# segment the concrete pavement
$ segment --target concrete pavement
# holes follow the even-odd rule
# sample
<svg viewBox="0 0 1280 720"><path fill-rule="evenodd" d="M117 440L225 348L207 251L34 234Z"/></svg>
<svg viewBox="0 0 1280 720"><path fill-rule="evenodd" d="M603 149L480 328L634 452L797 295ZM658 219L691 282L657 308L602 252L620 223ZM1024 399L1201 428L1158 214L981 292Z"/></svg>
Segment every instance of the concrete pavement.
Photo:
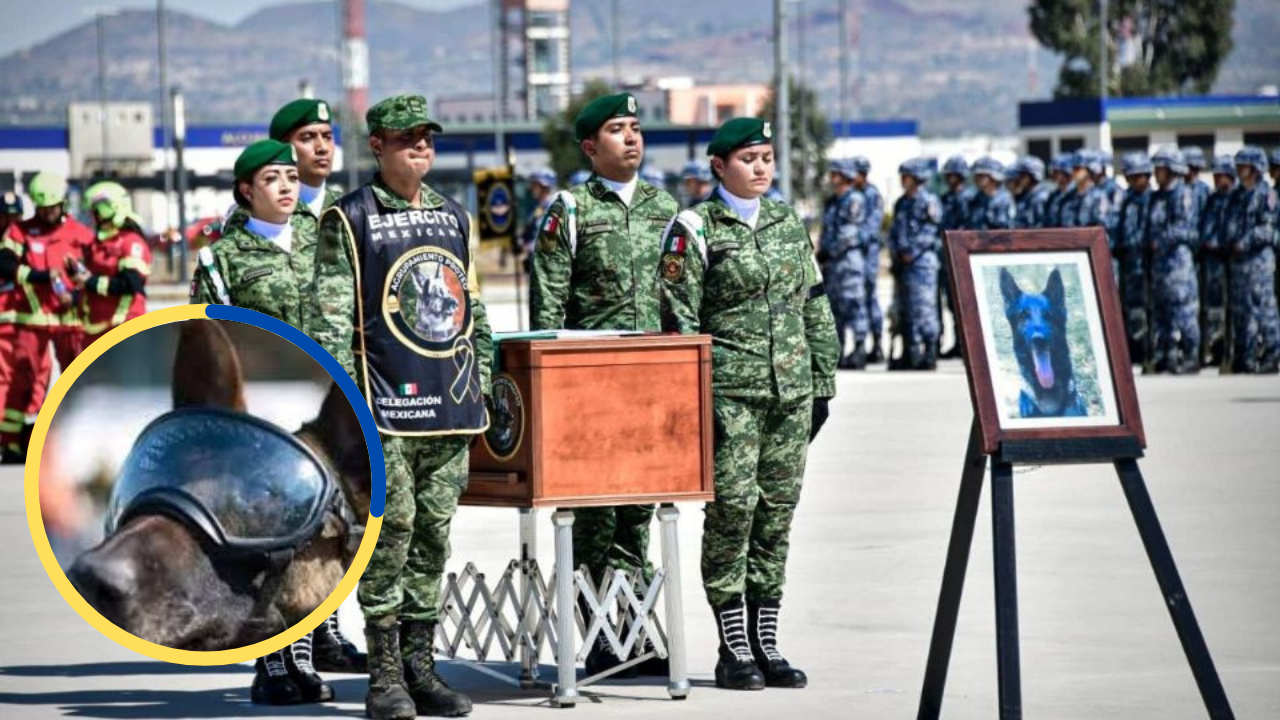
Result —
<svg viewBox="0 0 1280 720"><path fill-rule="evenodd" d="M711 687L716 634L697 581L701 509L681 507L686 621L695 689L688 701L670 702L660 682L631 681L590 687L572 717L769 718L906 718L915 714L971 412L962 365L949 361L935 374L842 373L832 418L812 448L804 493L796 521L780 637L784 650L811 678L808 690L732 693ZM1280 379L1205 376L1193 378L1138 378L1150 456L1140 463L1210 649L1238 718L1280 718L1280 389ZM1015 476L1024 709L1028 718L1198 718L1205 714L1115 476L1109 466L1021 468ZM19 471L0 470L0 568L0 717L182 718L362 715L365 681L356 677L333 677L339 703L269 711L248 704L249 668L177 668L134 655L94 632L58 596L36 558L26 526ZM946 718L990 718L997 711L989 509L984 493L943 711ZM517 546L515 511L464 508L455 520L453 569L469 559L496 576ZM475 696L475 718L515 717L548 712L545 694L518 692L465 663L444 664L449 681ZM551 563L550 516L539 513L541 562ZM510 673L515 666L491 665L487 669Z"/></svg>

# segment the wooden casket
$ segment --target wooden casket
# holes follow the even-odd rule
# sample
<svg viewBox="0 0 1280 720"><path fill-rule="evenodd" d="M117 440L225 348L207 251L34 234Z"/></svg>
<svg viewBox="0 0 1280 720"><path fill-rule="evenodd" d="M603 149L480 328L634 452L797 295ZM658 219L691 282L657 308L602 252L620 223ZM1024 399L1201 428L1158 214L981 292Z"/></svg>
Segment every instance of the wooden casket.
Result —
<svg viewBox="0 0 1280 720"><path fill-rule="evenodd" d="M554 339L501 339L501 370L494 373L491 427L471 449L469 487L460 504L530 508L713 500L713 448L710 337L663 334L586 336L568 334Z"/></svg>

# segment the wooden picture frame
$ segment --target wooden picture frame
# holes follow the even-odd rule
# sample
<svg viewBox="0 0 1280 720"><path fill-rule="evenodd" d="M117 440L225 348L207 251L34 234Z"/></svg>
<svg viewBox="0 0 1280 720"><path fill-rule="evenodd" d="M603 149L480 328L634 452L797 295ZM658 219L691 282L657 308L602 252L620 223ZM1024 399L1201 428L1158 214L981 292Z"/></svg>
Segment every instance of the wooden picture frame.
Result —
<svg viewBox="0 0 1280 720"><path fill-rule="evenodd" d="M949 231L944 234L957 318L956 322L966 361L970 390L985 454L1001 454L1012 460L1094 461L1111 457L1139 457L1146 444L1127 346L1123 317L1104 229L1090 228L1007 231Z"/></svg>

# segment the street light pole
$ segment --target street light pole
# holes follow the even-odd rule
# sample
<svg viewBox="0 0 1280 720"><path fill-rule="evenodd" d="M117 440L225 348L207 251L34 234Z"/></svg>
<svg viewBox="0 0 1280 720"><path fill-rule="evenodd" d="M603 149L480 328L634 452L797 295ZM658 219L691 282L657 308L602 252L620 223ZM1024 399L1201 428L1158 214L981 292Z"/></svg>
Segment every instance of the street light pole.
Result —
<svg viewBox="0 0 1280 720"><path fill-rule="evenodd" d="M775 100L775 153L779 188L786 201L790 202L792 198L790 179L790 109L786 43L786 27L787 21L786 6L787 0L774 0Z"/></svg>
<svg viewBox="0 0 1280 720"><path fill-rule="evenodd" d="M177 186L177 203L178 215L177 222L179 253L179 281L185 283L188 279L188 256L186 238L186 203L187 179L184 161L185 131L185 105L183 95L176 85L171 91L171 104L174 115L173 122L174 134L173 139L176 158Z"/></svg>
<svg viewBox="0 0 1280 720"><path fill-rule="evenodd" d="M98 74L99 116L101 127L101 165L100 172L103 177L109 176L110 155L109 148L109 127L107 103L105 51L105 20L107 15L105 11L98 11L96 21Z"/></svg>
<svg viewBox="0 0 1280 720"><path fill-rule="evenodd" d="M172 143L171 132L171 120L167 76L167 59L166 16L164 0L157 0L157 28L159 75L159 89L161 132L161 150L165 214L163 230L173 227L173 214L171 207L173 196L173 176L171 168L169 151ZM171 252L169 256L170 269L172 270L173 257Z"/></svg>
<svg viewBox="0 0 1280 720"><path fill-rule="evenodd" d="M839 81L840 85L839 101L840 105L840 120L841 128L840 137L847 137L849 118L848 105L849 87L849 46L850 36L848 24L848 5L847 0L839 0L839 16L840 38L838 45L840 49Z"/></svg>

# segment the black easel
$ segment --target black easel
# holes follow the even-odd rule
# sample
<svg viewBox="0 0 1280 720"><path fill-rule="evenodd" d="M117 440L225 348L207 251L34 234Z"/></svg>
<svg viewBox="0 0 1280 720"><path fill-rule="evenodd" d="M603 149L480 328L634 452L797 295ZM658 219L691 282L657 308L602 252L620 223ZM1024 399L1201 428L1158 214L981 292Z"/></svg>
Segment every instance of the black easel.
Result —
<svg viewBox="0 0 1280 720"><path fill-rule="evenodd" d="M1051 441L1006 441L991 459L995 598L1000 719L1007 720L1022 718L1018 629L1012 465L1024 463L1113 463L1152 567L1210 718L1235 718L1197 622L1137 464L1143 450L1134 439L1094 439L1075 442ZM976 420L971 431L945 565L917 718L921 720L939 718L986 464L980 429Z"/></svg>

